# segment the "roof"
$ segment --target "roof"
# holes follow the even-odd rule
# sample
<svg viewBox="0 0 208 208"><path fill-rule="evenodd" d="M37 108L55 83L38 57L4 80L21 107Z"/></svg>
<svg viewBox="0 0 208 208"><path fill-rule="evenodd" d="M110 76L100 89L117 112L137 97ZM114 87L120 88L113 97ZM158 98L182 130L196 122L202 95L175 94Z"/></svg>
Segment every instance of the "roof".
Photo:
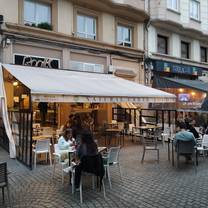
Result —
<svg viewBox="0 0 208 208"><path fill-rule="evenodd" d="M41 102L85 102L106 103L129 102L175 102L175 95L168 93L139 84L135 82L130 81L108 74L98 74L94 73L80 72L58 69L54 69L34 67L24 66L15 65L3 64L3 69L8 71L9 73L23 84L30 89L31 95L33 101Z"/></svg>

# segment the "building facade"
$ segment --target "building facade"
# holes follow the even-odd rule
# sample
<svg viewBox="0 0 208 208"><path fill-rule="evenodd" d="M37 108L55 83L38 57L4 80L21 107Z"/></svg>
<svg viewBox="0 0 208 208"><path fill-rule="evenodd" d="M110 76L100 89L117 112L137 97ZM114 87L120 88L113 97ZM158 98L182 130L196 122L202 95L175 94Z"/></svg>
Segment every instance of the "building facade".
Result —
<svg viewBox="0 0 208 208"><path fill-rule="evenodd" d="M102 1L96 0L87 1L83 0L6 0L0 0L0 4L5 6L0 7L0 13L3 17L0 33L0 62L5 63L53 68L56 68L99 73L114 73L115 75L141 83L144 83L144 72L143 61L145 42L145 23L149 17L145 9L145 2L141 0L137 1L117 0L106 0ZM111 115L110 109L109 105L103 105L104 111L103 116L106 117L106 111ZM12 109L14 102L12 96L12 91L6 93L11 97L11 102L8 102ZM65 111L60 112L62 117L68 116L67 111L70 108L66 107Z"/></svg>
<svg viewBox="0 0 208 208"><path fill-rule="evenodd" d="M208 60L207 53L208 43L207 39L208 35L208 2L200 0L151 0L146 2L146 8L150 15L150 20L147 26L146 44L148 49L146 62L147 74L148 72L150 77L153 71L154 79L159 76L192 80L196 80L202 75L206 76L208 68ZM179 88L180 92L172 91L176 94L181 93L191 93ZM196 97L196 93L191 91L192 95L188 96ZM198 96L204 99L204 92Z"/></svg>

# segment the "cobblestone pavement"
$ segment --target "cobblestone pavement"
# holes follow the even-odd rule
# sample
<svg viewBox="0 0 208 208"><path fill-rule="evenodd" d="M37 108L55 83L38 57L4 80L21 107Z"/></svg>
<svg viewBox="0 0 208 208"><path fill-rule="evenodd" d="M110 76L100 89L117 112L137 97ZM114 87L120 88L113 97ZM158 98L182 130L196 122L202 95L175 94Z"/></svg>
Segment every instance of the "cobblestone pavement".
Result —
<svg viewBox="0 0 208 208"><path fill-rule="evenodd" d="M52 168L47 165L38 165L35 170L30 171L17 161L9 159L7 153L0 149L0 161L8 161L9 179L10 187L13 203L13 207L18 208L48 208L89 207L96 208L107 207L149 207L161 208L166 207L170 208L175 207L179 208L182 207L186 208L195 207L208 207L208 159L200 158L199 165L195 174L193 164L185 164L182 159L180 169L171 166L167 159L167 147L161 145L160 150L160 160L159 164L155 161L156 157L156 152L150 151L145 157L145 162L142 164L140 163L142 151L142 147L137 144L129 142L129 144L122 148L120 156L122 179L120 177L117 168L112 167L111 172L113 189L110 190L107 180L105 181L106 187L106 200L101 192L91 189L91 183L85 183L83 193L83 206L79 202L79 193L72 194L66 178L66 182L64 188L61 184L61 175L59 171L56 175L55 180L51 179ZM2 204L2 199L0 194L0 207L8 207Z"/></svg>

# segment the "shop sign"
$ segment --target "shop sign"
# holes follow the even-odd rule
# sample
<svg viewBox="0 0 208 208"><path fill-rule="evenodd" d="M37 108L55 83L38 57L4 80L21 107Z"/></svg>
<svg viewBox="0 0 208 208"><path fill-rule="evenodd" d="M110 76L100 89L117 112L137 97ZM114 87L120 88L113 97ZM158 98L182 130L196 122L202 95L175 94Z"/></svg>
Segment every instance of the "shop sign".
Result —
<svg viewBox="0 0 208 208"><path fill-rule="evenodd" d="M195 108L200 108L202 104L203 103L195 102L183 102L182 105L185 106L189 106L190 107L191 106Z"/></svg>
<svg viewBox="0 0 208 208"><path fill-rule="evenodd" d="M58 69L60 65L60 60L58 59L45 57L41 57L28 55L18 54L14 54L14 64L28 66L40 67L47 68L51 68Z"/></svg>
<svg viewBox="0 0 208 208"><path fill-rule="evenodd" d="M191 75L200 76L202 75L202 68L181 64L176 63L168 62L157 60L153 60L153 64L155 72L156 71L160 71L173 73L180 74L187 74Z"/></svg>

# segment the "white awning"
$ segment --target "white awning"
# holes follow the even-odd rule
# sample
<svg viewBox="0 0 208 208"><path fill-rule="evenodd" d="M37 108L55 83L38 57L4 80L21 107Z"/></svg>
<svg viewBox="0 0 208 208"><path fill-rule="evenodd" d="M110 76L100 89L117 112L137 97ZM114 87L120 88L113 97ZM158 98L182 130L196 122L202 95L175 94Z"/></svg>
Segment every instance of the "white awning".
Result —
<svg viewBox="0 0 208 208"><path fill-rule="evenodd" d="M7 70L10 74L31 90L31 96L33 101L38 102L72 102L105 103L131 102L136 103L148 102L152 103L159 102L175 102L175 95L159 90L155 89L130 81L117 77L113 75L71 71L67 70L42 68L14 65L3 64L3 69Z"/></svg>

